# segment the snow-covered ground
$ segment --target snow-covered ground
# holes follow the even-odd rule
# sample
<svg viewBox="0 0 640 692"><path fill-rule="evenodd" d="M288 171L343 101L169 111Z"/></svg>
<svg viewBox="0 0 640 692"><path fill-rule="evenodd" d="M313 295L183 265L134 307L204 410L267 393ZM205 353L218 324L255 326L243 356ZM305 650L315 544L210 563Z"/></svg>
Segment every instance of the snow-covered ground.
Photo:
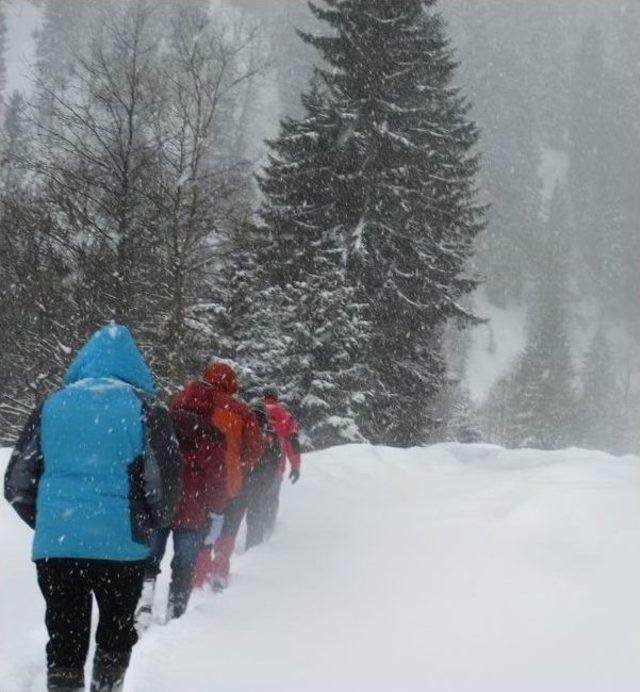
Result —
<svg viewBox="0 0 640 692"><path fill-rule="evenodd" d="M640 458L615 458L596 452L573 450L559 452L507 451L492 446L450 445L404 451L363 446L346 446L307 456L300 485L284 488L281 524L271 543L235 559L232 585L224 595L197 594L183 620L151 627L135 650L125 692L225 691L368 692L638 692L640 682ZM4 502L0 514L0 691L44 690L42 602L28 556L30 535ZM166 582L158 595L166 595Z"/></svg>

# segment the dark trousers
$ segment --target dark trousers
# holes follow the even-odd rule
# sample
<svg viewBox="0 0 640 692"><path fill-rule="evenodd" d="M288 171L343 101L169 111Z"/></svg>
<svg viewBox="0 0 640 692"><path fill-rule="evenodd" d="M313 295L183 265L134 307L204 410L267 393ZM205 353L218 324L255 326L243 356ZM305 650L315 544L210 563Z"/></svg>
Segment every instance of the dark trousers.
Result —
<svg viewBox="0 0 640 692"><path fill-rule="evenodd" d="M156 577L160 572L160 566L165 553L169 535L172 534L174 551L171 567L172 572L187 570L192 571L198 554L201 548L205 533L202 529L177 529L163 528L154 531L150 538L149 543L151 554L148 560L146 571L146 577Z"/></svg>
<svg viewBox="0 0 640 692"><path fill-rule="evenodd" d="M186 610L191 594L195 569L196 560L205 536L205 530L163 528L154 532L150 539L151 556L148 560L145 572L145 578L156 578L160 571L160 565L164 555L170 532L173 537L174 554L171 564L171 578L169 591L168 618L180 617Z"/></svg>
<svg viewBox="0 0 640 692"><path fill-rule="evenodd" d="M247 510L249 493L247 486L247 481L245 481L245 485L239 496L230 500L225 511L223 525L221 530L220 537L231 538L235 540Z"/></svg>
<svg viewBox="0 0 640 692"><path fill-rule="evenodd" d="M258 467L254 472L256 476L251 491L248 495L248 503L246 516L247 526L246 549L259 545L272 532L277 512L279 497L280 478L275 464L266 464L262 467Z"/></svg>
<svg viewBox="0 0 640 692"><path fill-rule="evenodd" d="M221 536L226 537L231 537L235 540L243 520L250 506L255 507L257 502L257 498L261 495L264 489L270 482L274 472L275 466L271 464L265 464L263 463L254 468L246 478L241 493L229 502L225 511L223 526L221 532Z"/></svg>
<svg viewBox="0 0 640 692"><path fill-rule="evenodd" d="M99 613L99 619L96 637L97 645L106 652L129 653L137 640L134 624L135 609L141 593L144 571L144 562L124 562L62 558L36 560L38 583L46 603L45 621L49 636L49 641L46 648L48 668L83 669L86 660L90 641L92 594L96 597Z"/></svg>
<svg viewBox="0 0 640 692"><path fill-rule="evenodd" d="M243 519L250 505L255 505L256 497L260 495L265 486L270 483L273 476L274 465L264 463L257 466L246 478L240 495L230 501L225 512L222 530L214 546L215 556L213 563L214 579L227 579L229 574L231 556L233 552L236 538ZM257 524L254 517L254 531ZM251 547L248 539L247 546Z"/></svg>
<svg viewBox="0 0 640 692"><path fill-rule="evenodd" d="M266 503L266 518L265 522L266 528L266 536L269 536L274 530L279 510L279 501L282 482L282 477L277 473L273 483L266 493L265 505Z"/></svg>

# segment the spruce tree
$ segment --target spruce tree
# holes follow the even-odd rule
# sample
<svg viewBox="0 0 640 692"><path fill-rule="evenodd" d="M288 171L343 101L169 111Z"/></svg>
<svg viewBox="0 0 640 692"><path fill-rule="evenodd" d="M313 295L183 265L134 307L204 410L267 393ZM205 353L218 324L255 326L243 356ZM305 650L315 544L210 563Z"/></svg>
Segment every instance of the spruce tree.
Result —
<svg viewBox="0 0 640 692"><path fill-rule="evenodd" d="M573 444L576 438L576 404L573 381L574 377L568 333L568 304L567 271L568 259L566 202L561 190L556 190L552 202L545 233L541 235L538 275L530 308L527 345L520 357L510 382L509 421L507 443L513 446L524 446L545 449L553 449Z"/></svg>
<svg viewBox="0 0 640 692"><path fill-rule="evenodd" d="M337 173L332 170L341 124L316 83L302 99L307 115L302 120L285 119L279 139L270 142L269 165L258 181L266 199L260 211L260 225L250 231L233 292L238 298L232 301L235 311L230 320L237 340L236 358L250 369L253 386L276 385L286 401L296 406L310 444L323 446L340 441L358 441L364 439L355 420L365 398L359 390L366 366L361 358L367 338L362 321L362 305L357 302L355 288L348 283L344 236L337 220L335 192Z"/></svg>
<svg viewBox="0 0 640 692"><path fill-rule="evenodd" d="M280 137L271 143L271 159L260 181L265 200L259 213L269 249L265 260L272 268L267 279L300 295L295 322L283 331L306 335L302 361L311 365L303 381L303 401L316 401L313 387L330 392L338 380L346 380L326 407L325 418L353 415L358 431L373 441L397 444L415 444L425 440L430 429L429 403L445 383L445 366L441 351L443 331L448 318L472 318L458 301L477 284L463 275L475 236L481 228L483 209L475 203L474 180L479 164L473 149L479 135L467 117L468 105L451 83L456 68L441 19L433 10L434 0L384 0L374 3L357 0L328 0L324 9L310 2L313 14L331 29L327 35L302 34L302 39L318 49L327 67L316 71L315 83L304 99L305 117L284 122Z"/></svg>
<svg viewBox="0 0 640 692"><path fill-rule="evenodd" d="M604 325L600 324L591 341L585 357L581 374L582 390L578 408L579 416L579 428L581 433L580 444L588 448L613 452L620 451L623 447L621 407L622 397L616 382L613 352L607 338Z"/></svg>
<svg viewBox="0 0 640 692"><path fill-rule="evenodd" d="M452 393L451 412L446 427L446 440L468 444L471 443L478 443L482 442L483 437L476 409L472 401L470 393L467 387L458 382Z"/></svg>

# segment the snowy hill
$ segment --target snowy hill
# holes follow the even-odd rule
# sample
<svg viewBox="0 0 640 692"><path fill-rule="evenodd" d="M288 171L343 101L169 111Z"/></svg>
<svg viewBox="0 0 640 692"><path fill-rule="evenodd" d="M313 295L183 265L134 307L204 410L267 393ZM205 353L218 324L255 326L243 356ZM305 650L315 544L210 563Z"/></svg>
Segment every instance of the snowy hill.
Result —
<svg viewBox="0 0 640 692"><path fill-rule="evenodd" d="M353 445L306 456L302 483L285 489L279 532L268 545L236 558L232 585L223 596L197 594L183 620L151 628L136 648L126 692L205 691L353 692L386 690L435 692L636 692L640 687L640 488L640 458L614 458L601 453L576 450L559 452L509 451L490 446L443 445L406 451ZM44 685L42 603L28 558L30 535L4 502L0 511L0 689L5 692L42 690Z"/></svg>

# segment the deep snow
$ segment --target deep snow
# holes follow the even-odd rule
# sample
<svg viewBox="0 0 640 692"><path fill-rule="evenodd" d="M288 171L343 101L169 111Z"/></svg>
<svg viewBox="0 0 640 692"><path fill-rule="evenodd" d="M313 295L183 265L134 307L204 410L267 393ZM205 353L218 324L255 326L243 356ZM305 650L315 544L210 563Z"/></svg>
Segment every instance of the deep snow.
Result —
<svg viewBox="0 0 640 692"><path fill-rule="evenodd" d="M614 458L602 453L576 450L558 452L508 451L492 446L451 444L407 451L351 445L306 456L300 485L285 488L280 525L271 543L235 559L232 584L224 595L197 594L184 618L167 626L153 625L136 648L125 692L209 691L352 692L384 690L442 692L638 692L640 682L640 458ZM44 690L42 603L29 559L29 533L5 502L0 511L0 690L6 692Z"/></svg>

